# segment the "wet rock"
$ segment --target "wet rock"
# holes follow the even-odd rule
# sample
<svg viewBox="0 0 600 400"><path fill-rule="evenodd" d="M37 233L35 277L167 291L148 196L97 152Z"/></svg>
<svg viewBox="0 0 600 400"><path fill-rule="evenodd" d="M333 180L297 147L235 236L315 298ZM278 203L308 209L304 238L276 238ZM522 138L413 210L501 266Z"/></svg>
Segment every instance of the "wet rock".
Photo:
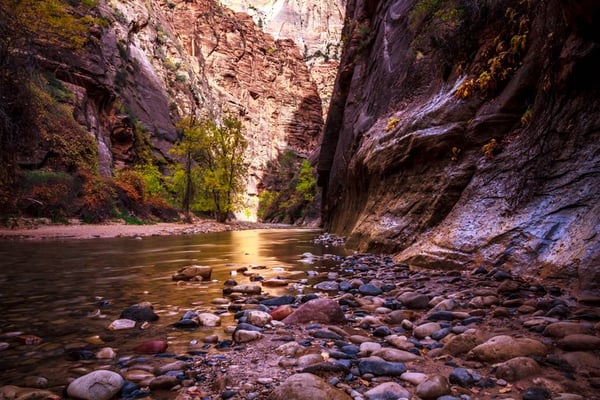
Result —
<svg viewBox="0 0 600 400"><path fill-rule="evenodd" d="M77 378L68 385L67 389L67 393L70 397L87 400L108 400L114 397L121 389L124 383L123 378L117 373L106 370L98 370Z"/></svg>
<svg viewBox="0 0 600 400"><path fill-rule="evenodd" d="M448 335L452 332L451 328L443 328L439 330L432 333L431 336L432 339L438 341L442 339Z"/></svg>
<svg viewBox="0 0 600 400"><path fill-rule="evenodd" d="M49 391L35 388L25 387L20 387L12 385L0 386L0 399L11 400L57 400L57 395Z"/></svg>
<svg viewBox="0 0 600 400"><path fill-rule="evenodd" d="M139 383L145 386L156 376L151 372L150 373L151 366L147 365L138 365L136 369L131 369L124 372L124 378L128 381Z"/></svg>
<svg viewBox="0 0 600 400"><path fill-rule="evenodd" d="M442 396L446 395L450 393L450 386L447 378L441 375L434 375L425 381L421 383L416 387L415 392L417 396L424 400L434 400Z"/></svg>
<svg viewBox="0 0 600 400"><path fill-rule="evenodd" d="M569 351L591 351L600 349L600 337L595 336L591 335L581 334L570 334L558 341L558 346L563 349Z"/></svg>
<svg viewBox="0 0 600 400"><path fill-rule="evenodd" d="M185 361L179 360L175 361L167 364L156 367L154 371L156 375L161 375L165 374L170 371L177 371L185 369L188 365Z"/></svg>
<svg viewBox="0 0 600 400"><path fill-rule="evenodd" d="M480 380L480 377L472 372L465 368L456 368L450 373L449 378L449 382L452 384L461 386L467 388L473 386L476 382Z"/></svg>
<svg viewBox="0 0 600 400"><path fill-rule="evenodd" d="M282 305L272 310L270 314L273 320L281 321L293 313L294 310L292 306L288 305Z"/></svg>
<svg viewBox="0 0 600 400"><path fill-rule="evenodd" d="M295 300L294 296L288 295L283 295L285 296L281 296L269 299L261 300L259 303L270 307L275 306L279 306L293 304Z"/></svg>
<svg viewBox="0 0 600 400"><path fill-rule="evenodd" d="M536 361L528 357L516 357L497 365L496 372L496 378L503 379L509 382L513 382L519 379L527 378L527 377L538 374L540 371L540 366Z"/></svg>
<svg viewBox="0 0 600 400"><path fill-rule="evenodd" d="M23 381L24 386L31 388L42 389L48 387L48 379L42 376L27 376Z"/></svg>
<svg viewBox="0 0 600 400"><path fill-rule="evenodd" d="M410 398L410 392L403 387L399 384L395 382L385 382L371 389L364 393L365 397L369 400L396 400L403 397Z"/></svg>
<svg viewBox="0 0 600 400"><path fill-rule="evenodd" d="M358 290L360 294L367 296L377 296L383 293L382 290L374 285L370 284L364 284L360 286L359 286Z"/></svg>
<svg viewBox="0 0 600 400"><path fill-rule="evenodd" d="M273 318L269 313L261 311L255 310L247 311L245 315L247 324L248 323L259 327L263 327L270 323Z"/></svg>
<svg viewBox="0 0 600 400"><path fill-rule="evenodd" d="M317 399L340 400L351 400L351 397L344 392L333 387L325 381L317 376L309 373L299 373L289 377L278 387L271 394L268 399L271 400L294 400Z"/></svg>
<svg viewBox="0 0 600 400"><path fill-rule="evenodd" d="M231 287L227 287L223 289L223 294L240 293L250 295L256 294L260 294L262 291L262 287L257 285L254 285L249 284L245 285L238 285Z"/></svg>
<svg viewBox="0 0 600 400"><path fill-rule="evenodd" d="M427 295L416 292L406 292L397 297L397 299L404 304L407 308L412 309L424 309L428 308L430 299Z"/></svg>
<svg viewBox="0 0 600 400"><path fill-rule="evenodd" d="M136 321L129 319L117 319L110 323L107 329L112 330L123 330L135 328L136 324Z"/></svg>
<svg viewBox="0 0 600 400"><path fill-rule="evenodd" d="M418 326L413 330L413 334L416 338L420 339L424 339L426 337L431 336L434 332L438 331L442 328L440 324L436 322L429 322Z"/></svg>
<svg viewBox="0 0 600 400"><path fill-rule="evenodd" d="M286 324L295 324L311 322L330 323L340 323L345 322L346 319L342 310L338 303L334 300L317 298L309 301L300 306L296 311L281 321Z"/></svg>
<svg viewBox="0 0 600 400"><path fill-rule="evenodd" d="M119 318L132 320L138 322L155 321L159 319L159 316L154 312L152 304L148 302L142 302L128 307L123 310Z"/></svg>
<svg viewBox="0 0 600 400"><path fill-rule="evenodd" d="M276 278L270 278L272 279L267 279L263 281L262 280L262 285L266 287L281 287L286 286L291 282L288 280Z"/></svg>
<svg viewBox="0 0 600 400"><path fill-rule="evenodd" d="M114 359L116 356L116 352L110 347L105 347L96 352L95 357L99 359Z"/></svg>
<svg viewBox="0 0 600 400"><path fill-rule="evenodd" d="M233 340L237 343L245 343L261 339L263 335L261 332L242 329L239 329L234 332L233 336Z"/></svg>
<svg viewBox="0 0 600 400"><path fill-rule="evenodd" d="M377 376L399 376L405 372L406 372L406 368L404 364L399 362L389 362L382 359L378 357L370 357L361 359L358 364L358 367L361 375L370 374Z"/></svg>
<svg viewBox="0 0 600 400"><path fill-rule="evenodd" d="M416 360L420 358L420 357L410 352L401 350L394 348L386 347L374 351L370 354L373 356L379 357L387 361L398 362L408 362Z"/></svg>
<svg viewBox="0 0 600 400"><path fill-rule="evenodd" d="M483 343L475 347L469 352L468 357L477 359L481 361L490 362L502 362L516 357L533 355L544 356L547 350L546 346L537 340L525 338L515 338L505 335L500 335L494 337Z"/></svg>
<svg viewBox="0 0 600 400"><path fill-rule="evenodd" d="M147 341L140 344L133 348L134 352L142 354L155 354L164 353L168 347L168 343L163 340L150 340L152 341Z"/></svg>
<svg viewBox="0 0 600 400"><path fill-rule="evenodd" d="M179 380L176 376L166 375L162 375L154 378L150 381L148 386L152 390L162 390L160 389L166 390L170 389L179 384Z"/></svg>
<svg viewBox="0 0 600 400"><path fill-rule="evenodd" d="M214 314L210 313L202 313L198 314L198 321L200 326L211 327L213 327L220 326L221 322L221 318L218 316Z"/></svg>
<svg viewBox="0 0 600 400"><path fill-rule="evenodd" d="M550 392L543 388L533 387L529 388L523 393L522 398L524 400L547 400L551 398Z"/></svg>
<svg viewBox="0 0 600 400"><path fill-rule="evenodd" d="M319 283L314 286L314 289L324 291L338 291L339 289L339 285L337 281L324 281Z"/></svg>
<svg viewBox="0 0 600 400"><path fill-rule="evenodd" d="M194 311L187 311L179 321L174 324L175 328L186 329L192 329L197 328L200 324L199 320L198 319L198 314Z"/></svg>
<svg viewBox="0 0 600 400"><path fill-rule="evenodd" d="M172 279L175 281L204 280L210 280L212 272L212 268L208 266L190 265L192 266L187 266L180 269L174 274L172 275Z"/></svg>

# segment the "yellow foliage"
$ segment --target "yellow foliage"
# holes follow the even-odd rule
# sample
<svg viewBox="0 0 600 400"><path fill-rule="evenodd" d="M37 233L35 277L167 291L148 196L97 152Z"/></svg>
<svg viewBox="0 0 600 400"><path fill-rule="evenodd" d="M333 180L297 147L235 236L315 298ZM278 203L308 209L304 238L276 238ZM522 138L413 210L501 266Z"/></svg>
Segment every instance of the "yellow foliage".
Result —
<svg viewBox="0 0 600 400"><path fill-rule="evenodd" d="M482 146L482 151L486 158L490 159L494 157L494 153L498 146L498 144L496 140L492 138L490 141Z"/></svg>
<svg viewBox="0 0 600 400"><path fill-rule="evenodd" d="M473 79L467 79L458 87L455 93L455 97L459 98L460 99L465 99L469 97L474 93L475 87L475 80Z"/></svg>
<svg viewBox="0 0 600 400"><path fill-rule="evenodd" d="M397 126L400 121L398 118L393 117L389 119L385 128L385 132L388 132L392 130Z"/></svg>

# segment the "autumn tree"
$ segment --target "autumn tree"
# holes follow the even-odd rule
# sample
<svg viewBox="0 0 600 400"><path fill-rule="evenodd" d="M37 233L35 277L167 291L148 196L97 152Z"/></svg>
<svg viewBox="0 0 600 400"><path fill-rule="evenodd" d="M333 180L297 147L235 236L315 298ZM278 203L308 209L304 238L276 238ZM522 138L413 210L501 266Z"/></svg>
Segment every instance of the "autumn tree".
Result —
<svg viewBox="0 0 600 400"><path fill-rule="evenodd" d="M225 222L231 212L235 210L239 203L239 198L243 191L247 172L247 166L245 162L245 153L247 146L247 142L243 135L241 121L231 115L227 115L220 126L208 119L198 120L194 118L185 118L178 126L182 135L181 141L171 151L180 158L180 164L174 175L175 186L182 201L182 207L187 216L190 209L212 213L217 221Z"/></svg>

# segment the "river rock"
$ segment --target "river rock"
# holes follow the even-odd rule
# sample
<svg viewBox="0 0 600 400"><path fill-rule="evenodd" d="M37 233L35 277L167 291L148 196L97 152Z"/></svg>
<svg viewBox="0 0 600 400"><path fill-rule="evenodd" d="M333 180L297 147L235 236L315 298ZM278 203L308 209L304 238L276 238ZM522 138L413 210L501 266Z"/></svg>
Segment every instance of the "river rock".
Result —
<svg viewBox="0 0 600 400"><path fill-rule="evenodd" d="M168 343L163 340L150 340L152 341L147 341L140 344L133 348L134 352L142 354L155 354L164 353L168 347Z"/></svg>
<svg viewBox="0 0 600 400"><path fill-rule="evenodd" d="M0 351L2 351L8 349L10 347L9 343L5 342L0 342Z"/></svg>
<svg viewBox="0 0 600 400"><path fill-rule="evenodd" d="M345 316L337 301L329 299L318 298L309 301L300 306L296 311L281 321L285 324L297 324L310 322L329 323L342 323L346 321Z"/></svg>
<svg viewBox="0 0 600 400"><path fill-rule="evenodd" d="M418 386L420 383L424 382L428 379L428 375L424 374L425 373L411 372L404 372L399 378L410 383L414 385L414 386Z"/></svg>
<svg viewBox="0 0 600 400"><path fill-rule="evenodd" d="M398 349L407 351L415 347L415 345L413 342L409 341L407 337L402 335L392 335L386 338L386 342Z"/></svg>
<svg viewBox="0 0 600 400"><path fill-rule="evenodd" d="M551 398L550 392L544 388L536 387L531 387L533 388L529 388L523 393L522 398L524 400L547 400Z"/></svg>
<svg viewBox="0 0 600 400"><path fill-rule="evenodd" d="M442 396L446 395L450 393L450 385L446 377L441 375L434 375L425 381L421 383L416 387L415 392L417 396L424 400L434 400Z"/></svg>
<svg viewBox="0 0 600 400"><path fill-rule="evenodd" d="M198 316L198 321L200 325L200 326L209 327L213 327L220 326L221 322L221 318L218 316L214 314L210 313L199 313Z"/></svg>
<svg viewBox="0 0 600 400"><path fill-rule="evenodd" d="M500 335L494 337L483 343L473 348L468 354L468 358L473 358L487 362L503 362L515 357L535 355L540 356L545 355L547 350L546 346L537 340L526 338L516 338L506 335Z"/></svg>
<svg viewBox="0 0 600 400"><path fill-rule="evenodd" d="M136 321L129 319L118 319L111 322L111 323L107 328L110 330L123 330L135 328L136 324Z"/></svg>
<svg viewBox="0 0 600 400"><path fill-rule="evenodd" d="M374 351L370 354L373 356L379 357L387 361L398 362L408 362L416 360L420 358L420 357L410 352L401 350L394 348L389 347L385 347Z"/></svg>
<svg viewBox="0 0 600 400"><path fill-rule="evenodd" d="M246 318L246 322L259 327L264 327L272 321L272 316L268 313L263 311L255 310L251 310L246 312L245 316Z"/></svg>
<svg viewBox="0 0 600 400"><path fill-rule="evenodd" d="M415 328L414 327L413 334L414 336L419 339L423 339L426 337L430 336L435 332L440 330L441 329L441 325L439 323L435 322L429 322L420 325Z"/></svg>
<svg viewBox="0 0 600 400"><path fill-rule="evenodd" d="M430 299L427 295L421 293L415 292L407 292L398 296L397 299L403 303L407 308L412 309L424 309L428 308Z"/></svg>
<svg viewBox="0 0 600 400"><path fill-rule="evenodd" d="M96 352L96 355L95 355L97 359L114 359L116 356L116 352L110 347L105 347Z"/></svg>
<svg viewBox="0 0 600 400"><path fill-rule="evenodd" d="M293 304L295 301L295 297L294 297L290 295L283 295L285 296L273 297L275 298L265 299L260 301L260 304L271 307L272 306L276 306L274 307L285 305Z"/></svg>
<svg viewBox="0 0 600 400"><path fill-rule="evenodd" d="M558 341L558 346L563 349L569 351L592 351L600 349L600 337L591 335L581 334L570 334Z"/></svg>
<svg viewBox="0 0 600 400"><path fill-rule="evenodd" d="M530 376L538 374L540 371L540 366L536 361L528 357L515 357L496 366L496 378L503 379L509 382L513 382L520 379L526 378Z"/></svg>
<svg viewBox="0 0 600 400"><path fill-rule="evenodd" d="M334 281L325 281L315 284L313 289L324 291L337 291L339 290L339 286L338 282Z"/></svg>
<svg viewBox="0 0 600 400"><path fill-rule="evenodd" d="M0 399L11 400L22 400L20 399L28 400L53 400L57 399L57 395L52 392L46 390L34 388L26 387L21 387L12 385L0 386Z"/></svg>
<svg viewBox="0 0 600 400"><path fill-rule="evenodd" d="M152 304L149 302L142 302L128 307L123 310L119 318L133 320L137 322L155 321L159 319L159 316L154 312Z"/></svg>
<svg viewBox="0 0 600 400"><path fill-rule="evenodd" d="M556 338L562 338L568 335L573 334L587 334L593 331L591 324L587 323L570 322L566 321L561 321L547 325L543 332L543 335Z"/></svg>
<svg viewBox="0 0 600 400"><path fill-rule="evenodd" d="M403 397L410 398L410 392L403 387L399 384L395 382L385 382L371 389L364 393L364 394L368 400L396 400Z"/></svg>
<svg viewBox="0 0 600 400"><path fill-rule="evenodd" d="M358 287L358 289L359 293L365 296L377 296L383 293L381 289L376 286L372 284L364 284Z"/></svg>
<svg viewBox="0 0 600 400"><path fill-rule="evenodd" d="M223 293L227 294L234 293L240 293L250 295L259 294L263 291L262 290L261 286L255 285L248 284L244 285L237 285L232 287L228 287L223 289Z"/></svg>
<svg viewBox="0 0 600 400"><path fill-rule="evenodd" d="M475 374L471 371L465 368L456 368L449 374L449 381L451 384L458 385L463 387L468 388L472 386L480 380L480 376Z"/></svg>
<svg viewBox="0 0 600 400"><path fill-rule="evenodd" d="M236 329L236 330L233 335L233 340L237 343L245 343L261 339L263 336L262 332L242 329Z"/></svg>
<svg viewBox="0 0 600 400"><path fill-rule="evenodd" d="M406 372L406 368L404 364L399 362L389 362L382 359L378 357L371 357L360 359L358 366L361 375L370 374L377 376L399 376L405 372Z"/></svg>
<svg viewBox="0 0 600 400"><path fill-rule="evenodd" d="M187 266L180 268L176 273L171 276L174 281L188 281L193 279L196 280L210 280L212 272L212 268L208 266L193 265Z"/></svg>
<svg viewBox="0 0 600 400"><path fill-rule="evenodd" d="M580 370L589 370L600 371L600 357L590 352L575 351L573 352L567 352L559 356L559 359L565 362L575 369Z"/></svg>
<svg viewBox="0 0 600 400"><path fill-rule="evenodd" d="M146 370L151 368L148 366L143 366L148 369L143 369L139 368L127 370L124 374L124 378L128 381L139 383L145 385L155 378L155 375L151 372Z"/></svg>
<svg viewBox="0 0 600 400"><path fill-rule="evenodd" d="M121 389L124 383L123 378L117 373L106 370L97 370L73 380L67 387L67 393L70 397L87 400L108 400L114 397Z"/></svg>
<svg viewBox="0 0 600 400"><path fill-rule="evenodd" d="M150 381L148 386L152 390L161 390L159 389L167 390L172 388L180 383L177 376L169 375L162 375L154 378Z"/></svg>
<svg viewBox="0 0 600 400"><path fill-rule="evenodd" d="M268 399L271 400L297 400L316 399L339 400L352 400L352 398L342 391L335 388L322 379L315 375L308 373L299 373L289 377L278 387L271 394Z"/></svg>
<svg viewBox="0 0 600 400"><path fill-rule="evenodd" d="M405 320L413 321L418 319L421 315L419 313L413 310L407 310L401 309L403 310L395 310L389 313L385 318L385 322L392 324L398 324Z"/></svg>
<svg viewBox="0 0 600 400"><path fill-rule="evenodd" d="M178 371L183 370L190 365L186 362L181 360L176 360L176 361L163 365L156 367L154 371L157 376L165 374L170 371Z"/></svg>
<svg viewBox="0 0 600 400"><path fill-rule="evenodd" d="M292 306L285 304L287 305L282 305L276 308L270 312L270 314L273 320L281 321L282 320L293 313L294 310Z"/></svg>

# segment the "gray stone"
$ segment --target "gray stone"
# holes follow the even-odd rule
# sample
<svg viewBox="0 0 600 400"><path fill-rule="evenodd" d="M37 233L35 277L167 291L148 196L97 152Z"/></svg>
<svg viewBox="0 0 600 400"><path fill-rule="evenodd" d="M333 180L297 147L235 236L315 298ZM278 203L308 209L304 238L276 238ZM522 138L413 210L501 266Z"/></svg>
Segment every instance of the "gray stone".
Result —
<svg viewBox="0 0 600 400"><path fill-rule="evenodd" d="M250 310L245 313L246 322L259 327L263 327L268 324L272 321L272 316L268 313L263 311L255 310Z"/></svg>
<svg viewBox="0 0 600 400"><path fill-rule="evenodd" d="M124 309L119 318L133 320L137 322L155 321L159 319L159 316L155 313L154 313L152 304L148 302L141 302L141 303L133 305Z"/></svg>
<svg viewBox="0 0 600 400"><path fill-rule="evenodd" d="M117 319L112 322L107 328L110 330L121 330L132 329L136 326L136 322L134 320L126 319Z"/></svg>
<svg viewBox="0 0 600 400"><path fill-rule="evenodd" d="M67 390L67 394L71 397L86 400L108 400L114 397L120 390L124 383L123 378L117 373L106 370L98 370L77 378L68 385Z"/></svg>
<svg viewBox="0 0 600 400"><path fill-rule="evenodd" d="M389 362L382 359L378 357L367 357L369 358L364 358L359 361L358 366L361 375L370 374L377 376L399 376L406 372L406 368L404 364L399 362Z"/></svg>
<svg viewBox="0 0 600 400"><path fill-rule="evenodd" d="M213 327L220 326L221 322L221 321L220 317L214 314L210 313L202 313L198 314L198 321L201 326L209 327Z"/></svg>
<svg viewBox="0 0 600 400"><path fill-rule="evenodd" d="M324 281L319 283L314 286L314 289L324 291L337 291L339 290L339 286L338 282L334 281Z"/></svg>
<svg viewBox="0 0 600 400"><path fill-rule="evenodd" d="M370 354L373 356L379 357L387 361L398 362L408 362L420 359L420 357L410 352L389 347L385 347L374 351Z"/></svg>

